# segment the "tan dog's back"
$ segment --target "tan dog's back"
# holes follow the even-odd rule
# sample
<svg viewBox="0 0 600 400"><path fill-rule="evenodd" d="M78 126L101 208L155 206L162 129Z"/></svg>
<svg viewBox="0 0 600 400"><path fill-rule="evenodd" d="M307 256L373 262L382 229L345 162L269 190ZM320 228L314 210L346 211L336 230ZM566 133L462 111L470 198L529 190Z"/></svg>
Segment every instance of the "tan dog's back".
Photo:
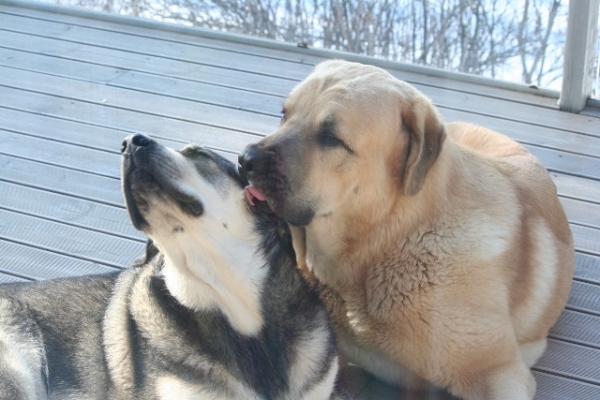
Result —
<svg viewBox="0 0 600 400"><path fill-rule="evenodd" d="M550 265L547 272L536 260L508 266L513 272L515 278L524 280L521 284L515 284L512 289L513 309L517 339L521 344L542 339L558 317L566 302L570 288L570 282L573 274L574 256L573 244L568 222L557 195L556 188L548 173L541 163L521 145L508 137L483 127L465 123L455 122L446 124L446 131L449 137L457 143L486 157L511 181L522 208L521 229L525 231L523 237L535 237L531 242L521 243L519 247L533 254L540 254L548 250L540 247L544 239L536 221L544 221L543 226L548 228L559 243L554 243L557 249L556 259L549 258L550 262L554 261L560 267L555 271L550 271ZM529 323L520 324L518 320L531 318L532 314L531 308L534 301L547 302L540 319L533 330ZM547 293L553 297L543 299L535 295L536 290L531 288L547 283L555 287ZM547 275L551 272L556 273L552 278Z"/></svg>

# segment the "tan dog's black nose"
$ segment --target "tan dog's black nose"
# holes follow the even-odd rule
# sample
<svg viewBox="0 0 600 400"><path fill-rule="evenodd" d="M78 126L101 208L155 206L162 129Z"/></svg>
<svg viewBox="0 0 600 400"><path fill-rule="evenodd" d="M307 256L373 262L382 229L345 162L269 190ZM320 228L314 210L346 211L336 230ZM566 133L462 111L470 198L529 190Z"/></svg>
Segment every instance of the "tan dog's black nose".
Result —
<svg viewBox="0 0 600 400"><path fill-rule="evenodd" d="M264 165L265 161L264 153L257 149L257 145L253 144L247 146L242 153L238 156L238 167L240 175L243 179L248 179L248 174L254 171L260 171Z"/></svg>
<svg viewBox="0 0 600 400"><path fill-rule="evenodd" d="M147 146L154 141L150 138L141 134L136 134L129 136L123 141L121 151L122 154L132 154L135 150L135 149L139 147L143 147Z"/></svg>

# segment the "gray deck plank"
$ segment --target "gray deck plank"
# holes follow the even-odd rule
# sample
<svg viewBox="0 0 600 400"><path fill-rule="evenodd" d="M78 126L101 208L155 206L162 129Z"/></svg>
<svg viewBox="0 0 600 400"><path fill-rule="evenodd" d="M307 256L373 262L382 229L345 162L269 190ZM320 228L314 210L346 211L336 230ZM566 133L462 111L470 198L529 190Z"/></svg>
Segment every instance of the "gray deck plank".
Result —
<svg viewBox="0 0 600 400"><path fill-rule="evenodd" d="M20 244L8 242L4 240L0 240L0 271L11 272L19 271L19 280L42 280L81 275L106 273L119 271L119 269L96 263L67 256L49 251L43 250Z"/></svg>
<svg viewBox="0 0 600 400"><path fill-rule="evenodd" d="M0 154L0 181L15 183L49 192L72 196L81 199L124 208L123 197L121 193L121 185L120 180L68 169L43 163Z"/></svg>
<svg viewBox="0 0 600 400"><path fill-rule="evenodd" d="M556 339L570 342L597 349L600 349L600 318L589 314L569 310L565 310L561 315L558 322L550 332L550 337Z"/></svg>
<svg viewBox="0 0 600 400"><path fill-rule="evenodd" d="M53 38L37 37L32 42L31 35L9 31L1 31L7 41L2 43L4 57L11 53L16 51L21 63L25 65L35 58L36 54L41 54L65 60L126 70L168 77L173 77L193 82L210 82L227 87L233 87L252 92L283 96L287 93L297 84L298 80L291 80L278 77L256 74L245 70L241 71L223 68L215 65L195 64L191 66L189 62L162 57L157 54L148 54L143 57L130 52L106 48L100 48L86 44L67 42ZM32 53L30 57L25 56Z"/></svg>
<svg viewBox="0 0 600 400"><path fill-rule="evenodd" d="M575 239L575 248L585 253L597 256L600 256L600 230L595 229L573 224L571 224L571 228L573 235Z"/></svg>
<svg viewBox="0 0 600 400"><path fill-rule="evenodd" d="M12 210L30 215L43 217L54 221L129 239L145 242L146 237L132 226L126 210L122 207L118 208L100 203L88 201L65 195L53 193L13 183L0 182L0 191L2 195L0 199L0 208Z"/></svg>
<svg viewBox="0 0 600 400"><path fill-rule="evenodd" d="M156 73L157 67L149 68L145 62L146 68L153 72L135 71L130 69L123 65L122 53L113 57L113 65L108 66L98 65L94 63L84 62L10 49L0 48L0 64L7 67L80 80L111 86L191 100L230 107L237 106L231 101L242 102L238 107L262 113L279 114L284 97L289 91L293 85L280 95L274 94L263 94L256 91L249 91L225 81L225 76L204 76L202 81L169 76ZM242 84L253 81L257 87L269 88L276 78L258 76L255 74L243 73L245 79L239 79L236 83ZM110 59L103 57L102 62L106 64Z"/></svg>
<svg viewBox="0 0 600 400"><path fill-rule="evenodd" d="M0 283L6 283L23 282L27 282L28 280L14 276L14 275L2 273L0 271Z"/></svg>
<svg viewBox="0 0 600 400"><path fill-rule="evenodd" d="M568 197L598 204L600 204L600 181L581 178L566 174L552 172L551 176L557 187L558 193L562 196Z"/></svg>
<svg viewBox="0 0 600 400"><path fill-rule="evenodd" d="M596 385L600 385L600 350L552 339L548 339L548 348L534 368L535 370L553 374L569 378L575 378L582 381Z"/></svg>
<svg viewBox="0 0 600 400"><path fill-rule="evenodd" d="M76 25L69 25L69 29L64 29L64 24L10 15L0 14L0 25L3 30L55 38L75 43L82 43L112 49L124 50L143 55L156 53L156 40L150 39L140 36L130 35L103 30L98 30ZM236 70L248 70L258 74L281 77L293 80L300 80L313 69L311 65L270 58L268 63L265 63L265 57L249 54L236 53L224 50L181 43L176 46L172 45L166 45L160 46L160 53L163 57L200 64L215 65L215 60L227 58L229 68Z"/></svg>
<svg viewBox="0 0 600 400"><path fill-rule="evenodd" d="M123 268L127 266L138 256L144 253L145 245L137 240L129 240L64 224L11 211L0 209L0 239L45 250L88 261L116 268Z"/></svg>
<svg viewBox="0 0 600 400"><path fill-rule="evenodd" d="M47 115L76 122L86 123L92 126L97 126L120 130L123 137L131 133L143 133L157 137L182 135L184 140L191 141L201 139L205 144L215 148L222 146L226 148L243 148L246 144L254 142L263 136L249 129L256 128L249 124L240 129L230 126L232 121L206 121L200 113L195 121L179 119L175 116L164 115L164 110L158 115L98 105L87 102L67 99L47 94L34 93L16 89L3 87L2 92L6 97L0 96L0 105L10 109L25 110L43 115ZM278 120L274 120L270 130L274 129ZM42 126L36 129L38 135L42 133ZM215 120L214 116L209 119Z"/></svg>
<svg viewBox="0 0 600 400"><path fill-rule="evenodd" d="M584 178L597 179L600 174L600 158L579 155L547 149L530 145L523 145L527 149L543 163L549 171L569 174Z"/></svg>
<svg viewBox="0 0 600 400"><path fill-rule="evenodd" d="M21 157L33 160L42 160L46 163L57 166L64 167L79 171L93 173L101 176L119 178L120 155L117 153L113 153L89 149L83 150L77 146L41 138L27 136L7 131L0 129L0 140L3 144L1 152L5 154L17 154Z"/></svg>
<svg viewBox="0 0 600 400"><path fill-rule="evenodd" d="M214 87L223 84L219 80L209 79L201 83L170 77L127 70L120 66L107 67L38 54L34 54L0 48L0 64L12 68L21 68L29 71L53 74L62 77L90 81L110 86L163 95L168 90L169 96L216 105L233 105L241 109L253 110L270 115L277 115L287 90L279 95L267 95L255 93L248 93L238 88ZM587 136L545 127L526 125L520 122L448 109L441 105L443 113L449 120L466 120L486 126L506 134L523 143L597 157L600 152L600 138ZM270 80L258 83L264 87L270 86ZM247 74L246 82L252 79L252 74ZM119 63L123 58L118 58L114 63Z"/></svg>
<svg viewBox="0 0 600 400"><path fill-rule="evenodd" d="M29 18L33 17L56 22L63 21L73 24L129 34L139 35L161 41L173 41L179 43L185 43L243 53L248 53L249 45L235 40L211 39L211 32L200 28L195 28L195 33L203 38L202 43L190 38L189 34L170 31L163 29L159 32L149 27L145 29L128 24L85 18L52 14L35 10L24 10L20 8L6 7L3 11ZM415 83L420 83L428 85L449 88L459 91L465 91L473 93L481 93L481 85L468 82L457 82L441 77L411 72L404 70L402 79ZM489 88L485 95L489 96L539 105L541 104L553 109L557 109L557 96L550 97L535 95L536 91L525 93L499 88ZM302 63L315 64L322 60L323 56L313 55L310 51L294 52L258 46L253 46L251 51L253 55L259 54L265 57L281 59ZM291 49L294 44L290 44L287 48Z"/></svg>
<svg viewBox="0 0 600 400"><path fill-rule="evenodd" d="M35 92L45 90L35 108L41 113L76 119L83 115L92 117L91 123L101 125L107 120L116 125L120 124L126 129L135 129L138 123L152 131L147 133L151 134L163 127L162 131L177 130L171 118L185 124L199 122L227 130L231 130L231 125L235 125L238 130L250 127L251 132L271 131L280 120L274 117L256 116L262 120L258 126L252 124L252 113L229 109L211 105L203 105L205 109L197 103L182 99L164 98L159 102L156 95L114 88L55 77L44 77L44 83L38 84ZM545 164L549 170L594 179L600 179L600 159L528 145L524 145ZM14 88L5 88L6 98L4 103L0 97L0 106L19 108L22 103L31 101L31 94ZM242 134L240 141L230 138L230 142L226 141L227 137L223 138L222 144L234 146L234 152L238 152L247 144L259 139ZM30 74L20 70L21 73L10 73L0 77L0 83L20 79L36 81ZM84 100L72 99L58 99L48 95L55 90L67 96L68 86L70 95L84 96ZM209 135L204 136L204 129L195 131L195 137L211 139ZM9 72L17 71L7 68L3 68ZM65 83L67 87L62 86L61 82ZM158 126L150 122L158 122Z"/></svg>
<svg viewBox="0 0 600 400"><path fill-rule="evenodd" d="M576 276L590 283L600 284L600 257L587 254L576 253Z"/></svg>
<svg viewBox="0 0 600 400"><path fill-rule="evenodd" d="M48 94L60 97L88 102L103 107L142 112L155 115L162 115L166 112L172 113L172 118L193 122L199 119L204 123L242 130L248 126L266 133L273 129L275 123L279 121L279 114L274 112L271 116L258 114L249 110L245 110L239 106L224 107L215 105L149 93L142 93L133 90L117 88L97 84L30 72L0 66L0 85L10 88Z"/></svg>
<svg viewBox="0 0 600 400"><path fill-rule="evenodd" d="M560 198L561 203L563 206L570 222L594 228L600 228L600 204L566 198Z"/></svg>
<svg viewBox="0 0 600 400"><path fill-rule="evenodd" d="M509 120L497 116L489 115L484 115L473 113L468 110L456 110L448 108L438 103L436 97L431 98L439 108L442 115L447 122L458 121L469 122L478 125L484 126L510 137L525 145L532 145L545 148L564 151L576 154L581 154L596 157L600 154L600 139L597 137L584 135L559 129L555 127L533 125L523 121Z"/></svg>
<svg viewBox="0 0 600 400"><path fill-rule="evenodd" d="M237 153L248 144L256 141L260 137L214 126L207 126L199 123L178 120L167 117L102 107L83 102L3 88L3 92L14 96L5 102L0 97L0 123L2 128L12 132L40 138L51 138L56 141L109 152L116 152L125 137L134 133L143 133L163 141L174 148L178 148L187 143L193 142L213 148ZM83 116L96 119L98 116L98 123L84 121ZM119 122L125 130L118 128ZM36 100L35 106L31 104L32 100Z"/></svg>
<svg viewBox="0 0 600 400"><path fill-rule="evenodd" d="M533 372L537 382L537 390L535 400L591 400L600 399L600 387L590 384L558 376L536 371Z"/></svg>
<svg viewBox="0 0 600 400"><path fill-rule="evenodd" d="M583 282L575 281L574 280L567 307L572 310L587 313L591 315L600 316L600 286Z"/></svg>
<svg viewBox="0 0 600 400"><path fill-rule="evenodd" d="M504 100L491 98L482 101L482 97L471 93L459 93L452 90L422 85L415 85L427 95L435 99L438 104L448 104L448 108L459 109L469 108L480 114L494 116L501 115L510 120L517 120L550 127L558 127L567 131L579 131L592 135L599 136L595 118L567 113L557 113L553 110L542 107L521 104L517 107ZM29 20L30 24L15 20L15 16L0 15L0 26L7 30L20 31L27 31L44 36L56 37L78 43L83 42L103 47L116 48L142 54L155 54L155 47L148 45L151 39L108 31L100 31L79 26L73 26L66 31L61 24L39 20ZM162 55L166 57L193 62L207 63L207 60L224 59L231 64L230 68L238 70L256 70L255 65L260 64L260 57L248 54L231 53L224 50L205 48L200 51L194 46L182 43L177 46L162 46ZM286 61L272 60L267 63L262 63L262 72L269 71L268 74L293 79L302 79L309 73L312 67Z"/></svg>

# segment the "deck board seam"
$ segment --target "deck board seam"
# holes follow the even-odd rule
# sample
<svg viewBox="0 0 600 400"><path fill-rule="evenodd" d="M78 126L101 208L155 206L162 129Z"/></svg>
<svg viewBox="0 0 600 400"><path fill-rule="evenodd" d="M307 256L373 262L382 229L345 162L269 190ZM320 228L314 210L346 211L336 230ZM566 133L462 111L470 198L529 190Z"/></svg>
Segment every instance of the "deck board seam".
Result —
<svg viewBox="0 0 600 400"><path fill-rule="evenodd" d="M24 215L59 224L69 226L94 232L117 238L140 243L146 243L146 239L125 234L112 231L103 230L103 229L64 220L64 219L55 218L45 215L11 207L2 205L0 205L0 210L8 211L17 214Z"/></svg>
<svg viewBox="0 0 600 400"><path fill-rule="evenodd" d="M192 36L215 41L230 42L255 47L273 49L300 55L304 57L309 56L321 58L331 58L335 55L342 56L355 56L353 61L365 59L373 59L380 67L398 70L415 74L431 75L439 79L455 79L460 82L464 82L475 85L487 86L504 91L511 91L528 96L558 99L559 95L556 91L543 89L534 91L522 84L508 83L510 85L498 85L490 78L466 76L461 74L444 71L440 73L438 69L412 65L400 62L373 58L336 51L329 51L325 49L312 48L310 52L296 48L293 44L215 31L206 29L193 31L188 27L155 21L135 20L130 17L100 15L96 13L84 12L70 8L66 14L66 18L71 17L82 19L86 18L96 21L107 21L113 24L120 24L148 30L154 29L159 22L166 32ZM56 13L57 9L52 6L41 7L36 4L35 10L42 13ZM22 2L11 2L13 9L23 8ZM31 5L25 4L25 8L32 8Z"/></svg>
<svg viewBox="0 0 600 400"><path fill-rule="evenodd" d="M98 101L88 100L76 97L53 94L39 90L33 90L16 86L4 84L0 84L0 87L8 87L12 89L69 100L72 100L97 106L108 107L118 110L154 116L164 118L205 126L218 128L256 136L257 140L268 135L265 133L257 133L252 131L231 127L225 125L205 122L201 122L182 117L177 117L110 104L103 104ZM165 96L167 97L185 101L190 101L217 107L221 107L236 111L249 112L255 113L271 117L279 117L279 115L272 113L260 112L242 107L232 106L224 106L220 103L204 101L200 101L180 96ZM537 148L546 149L554 152L586 157L595 160L600 160L600 156L592 155L570 150L562 150L557 147L554 147L527 141L517 140L519 143L531 146ZM554 172L595 181L600 181L600 177L596 177L579 173L568 171L555 167L545 166L549 172ZM56 118L81 123L87 123L80 120L69 118L62 118L25 109L4 106L3 108ZM157 95L162 95L157 92L130 89L125 87L113 85L101 85L135 92L139 92ZM116 129L112 126L94 123L88 125L104 128ZM130 131L122 130L123 132L132 133L137 133ZM87 81L76 79L72 80L83 82ZM498 119L503 119L499 117L492 117ZM444 108L444 105L437 108ZM518 122L516 119L511 121ZM588 137L595 138L593 135Z"/></svg>
<svg viewBox="0 0 600 400"><path fill-rule="evenodd" d="M114 28L89 26L83 23L73 22L66 23L62 21L58 22L50 17L46 17L27 15L17 13L4 10L0 10L0 14L48 22L57 25L62 24L66 24L100 32L107 32L147 39L173 44L178 44L214 50L230 52L236 54L245 55L264 58L268 60L276 60L301 65L315 66L316 62L305 62L301 57L309 57L323 60L324 58L307 54L302 56L298 53L293 53L284 50L280 50L281 53L297 54L299 58L297 60L265 54L258 54L247 51L243 51L229 48L225 48L213 45L202 44L181 39L166 38L152 35L150 29L146 28L141 28L147 33L135 33L127 32ZM199 27L194 27L197 29L203 29ZM184 35L188 37L193 35ZM213 39L215 42L219 39Z"/></svg>
<svg viewBox="0 0 600 400"><path fill-rule="evenodd" d="M224 70L228 70L247 73L249 71L239 68L229 67L216 64L196 61L178 57L171 57L163 55L159 55L159 57L168 60L174 60L196 65L201 65L219 68ZM261 76L265 76L285 80L292 82L298 82L298 79L283 76L265 72L261 73L260 72L252 71L252 73ZM4 28L0 28L0 31L5 31L36 37L47 38L47 36L40 34L30 33ZM61 38L56 40L82 45L90 45L85 42ZM99 45L95 44L92 46L100 48L119 51L126 51L115 47L104 45ZM126 52L142 55L151 55L155 56L157 55L138 51L128 50Z"/></svg>
<svg viewBox="0 0 600 400"><path fill-rule="evenodd" d="M64 74L48 73L30 68L14 67L0 62L2 66L13 69L37 74L41 74L75 81L89 83L97 85L156 95L182 100L196 102L235 110L250 111L263 115L275 117L279 117L278 113L256 110L252 108L245 108L233 106L228 106L222 103L196 99L192 97L180 95L170 95L155 90L147 89L133 88L129 86L116 84L110 81L99 83L91 79L85 79ZM561 148L555 145L554 146L521 139L517 140L519 143L559 152L575 155L579 155L600 160L600 154L590 153L584 153L579 151ZM196 82L217 87L223 87L237 91L253 93L254 92L242 88L229 85L219 85L213 82L207 81L191 80L169 77L169 79L173 79L179 81L187 81ZM510 120L517 123L525 125L528 123L521 121L508 119L500 116L493 116L493 118L501 120ZM595 136L586 135L578 132L570 132L568 133L576 135L583 135L591 139L600 139ZM280 99L286 98L282 96L276 94L264 93L264 95ZM82 98L69 97L64 97L70 99L90 103ZM11 86L12 88L20 90L29 90L16 86ZM134 112L145 112L129 108L124 108ZM452 109L445 106L437 106L441 109ZM559 128L552 128L564 132L568 132ZM121 69L117 66L110 66L110 68ZM147 72L137 71L144 74L148 74ZM157 76L166 76L162 75L153 74ZM93 104L99 104L96 102L91 102ZM44 95L49 93L42 92ZM93 62L89 64L96 65Z"/></svg>
<svg viewBox="0 0 600 400"><path fill-rule="evenodd" d="M127 87L127 85L118 85L110 83L105 83L99 84L87 79L83 79L75 77L42 72L24 68L16 68L9 66L5 66L8 68L38 74L53 76L69 80L94 84L104 87L108 87L127 90L136 93L146 93L154 95L160 95L179 100L195 102L212 106L221 107L237 111L250 112L272 117L279 117L279 114L257 110L251 108L235 106L228 106L220 102L201 100L186 96L176 95L169 95L153 90ZM126 111L144 113L149 115L164 116L160 114L110 104L101 104L100 102L76 97L51 94L45 91L35 91L25 88L19 86L5 85L14 89L28 91L45 95L55 96L61 98L83 102L89 104L100 105ZM600 159L600 155L567 149L562 149L555 145L548 145L536 143L528 140L518 140L519 143L570 155L587 157L591 159ZM503 120L509 120L521 124L527 124L521 121L508 119L503 117L493 116L492 118ZM173 118L183 121L194 123L198 122L183 118ZM550 169L555 172L563 172L559 169ZM239 130L244 133L256 134L254 132L250 132ZM257 136L262 137L266 135L258 132ZM585 135L591 139L596 139L596 137ZM439 106L440 109L449 108L445 106ZM227 129L224 125L217 126ZM561 129L564 133L569 131ZM581 175L580 176L586 177L589 175ZM569 133L579 135L580 133ZM207 85L212 85L212 83L207 83Z"/></svg>
<svg viewBox="0 0 600 400"><path fill-rule="evenodd" d="M596 317L600 317L600 311L591 310L586 308L570 305L566 305L565 309L572 311L578 312L584 314L585 314Z"/></svg>
<svg viewBox="0 0 600 400"><path fill-rule="evenodd" d="M96 86L103 87L107 87L130 91L136 93L143 93L155 95L159 95L163 97L181 100L224 108L238 111L249 112L270 117L280 118L282 114L236 106L230 106L226 104L217 102L202 100L198 100L193 98L182 96L171 95L167 93L158 92L139 88L133 89L129 87L125 86L114 85L109 82L104 82L100 83L75 77L67 77L56 74L30 70L22 68L13 67L8 65L0 64L1 68L7 68L19 71L23 71L35 74L50 76L73 81L78 82L90 83ZM79 97L71 97L63 95L58 95L54 94L53 96L72 100L76 100L87 103L131 111L136 112L141 112L153 115L160 115L154 114L148 112L111 104L103 104L98 101L87 100ZM25 87L2 83L0 86L7 87L17 90L21 90L31 92L42 94L50 94L40 90L35 90ZM188 122L192 122L190 119Z"/></svg>
<svg viewBox="0 0 600 400"><path fill-rule="evenodd" d="M32 184L27 182L19 181L10 179L5 176L0 176L0 182L4 182L13 184L33 189L51 193L81 200L88 201L94 203L112 207L124 210L126 209L125 205L121 203L116 203L105 200L98 198L94 198L80 195L76 193L63 191L54 188L41 185Z"/></svg>
<svg viewBox="0 0 600 400"><path fill-rule="evenodd" d="M83 256L72 252L66 251L43 245L34 243L27 241L16 239L6 236L0 233L0 240L28 247L71 258L89 262L113 268L116 270L122 270L130 267L128 266L119 264L110 262L111 261L101 260L96 258Z"/></svg>
<svg viewBox="0 0 600 400"><path fill-rule="evenodd" d="M582 382L596 386L600 386L600 380L593 379L587 378L577 375L555 370L550 368L536 366L532 368L533 371L537 371L556 376L576 381ZM572 398L568 400L573 400ZM576 399L579 400L581 399Z"/></svg>
<svg viewBox="0 0 600 400"><path fill-rule="evenodd" d="M23 274L0 267L0 273L11 276L23 279L30 281L35 281L40 280L35 277L31 276L27 274Z"/></svg>
<svg viewBox="0 0 600 400"><path fill-rule="evenodd" d="M0 155L11 157L47 165L50 165L56 167L94 175L103 177L111 179L120 180L120 178L113 175L92 171L79 168L51 162L22 156L12 153L7 153L0 150Z"/></svg>
<svg viewBox="0 0 600 400"><path fill-rule="evenodd" d="M598 350L600 350L600 344L591 343L589 342L571 338L560 335L548 334L548 338L558 341L566 343L574 344L580 346L588 348L592 348Z"/></svg>
<svg viewBox="0 0 600 400"><path fill-rule="evenodd" d="M200 122L186 118L171 116L160 114L154 112L142 111L114 105L102 104L97 101L84 100L79 98L53 94L37 90L33 90L4 84L0 84L0 87L7 87L14 90L22 91L52 97L76 101L97 106L107 107L123 111L149 115L198 125L219 128L242 133L262 138L266 136L267 134L250 131L228 126L205 122ZM253 111L243 110L231 106L229 109L244 112L253 113ZM3 106L6 108L20 111L29 112L31 111L18 108ZM107 127L114 129L113 127L94 123L90 123L89 125L101 127ZM82 121L65 117L61 119L82 123L86 123ZM44 115L48 115L40 112L33 112L33 114Z"/></svg>
<svg viewBox="0 0 600 400"><path fill-rule="evenodd" d="M489 117L512 122L536 126L541 128L556 129L556 126L521 120L510 116L500 116L488 112L478 111L469 111L469 113L482 116ZM583 132L561 126L560 130L566 132L587 136L593 138L600 138L600 133L596 134L589 132ZM453 107L449 105L435 105L441 109L446 109L460 112L464 112L465 110L457 107ZM214 64L210 64L210 66L227 70L228 69L246 73L249 72L236 68L228 68ZM178 58L160 56L163 58L167 59L183 61L196 64L209 65ZM102 46L98 45L97 47L106 48L115 50L119 50L108 46ZM278 117L280 115L270 114L263 114L267 116L274 116ZM233 109L240 109L236 107L227 107L226 105L222 107ZM209 105L221 106L220 104L204 103ZM21 89L21 88L13 86L8 86L17 89ZM85 44L81 42L73 41L74 43ZM147 55L149 54L139 52L138 54ZM41 35L35 35L33 36L45 37ZM507 100L501 100L509 103L511 103ZM281 78L281 76L275 76L273 77ZM251 112L253 110L242 110ZM294 83L298 80L293 79ZM269 77L274 75L268 74Z"/></svg>
<svg viewBox="0 0 600 400"><path fill-rule="evenodd" d="M296 63L302 65L316 66L319 62L311 62L309 63L285 58L268 56L263 54L259 54L234 50L216 46L207 46L192 42L163 39L159 37L148 35L130 35L147 39L188 45L215 50L231 52L232 53L251 56L257 56L280 61ZM558 105L548 105L533 101L524 100L505 97L501 97L497 95L490 95L472 90L466 90L458 88L451 89L459 93L469 94L506 101L513 103L523 104L551 110L559 110ZM445 87L439 84L430 84L406 78L405 81L412 84L426 86L432 88L436 88L445 89ZM81 24L72 24L84 28L93 29L121 34L130 34L114 29L102 29ZM300 80L293 78L288 78L280 76L275 76L279 79L283 79L300 82ZM22 34L30 34L25 32L6 29L4 30ZM252 71L234 70L265 76ZM56 22L49 19L34 18L50 22ZM24 16L24 15L0 12L9 15L13 15ZM8 47L4 47L21 51L26 51L26 50ZM154 56L162 58L169 59L160 55L152 54ZM273 93L256 91L256 93L271 94ZM91 45L84 42L74 42L80 44ZM110 48L116 51L124 51L117 48ZM394 70L400 73L405 72L400 69ZM321 62L327 58L319 57ZM108 64L90 63L98 65L106 65ZM211 64L202 64L209 66L218 66ZM204 82L199 80L189 80L196 82ZM224 87L233 88L232 86L222 85ZM533 97L537 96L534 94L529 94ZM69 59L64 56L59 58ZM63 40L62 37L55 40ZM148 55L150 53L139 53ZM221 68L226 69L225 67L219 66ZM169 75L160 75L163 76L171 76Z"/></svg>
<svg viewBox="0 0 600 400"><path fill-rule="evenodd" d="M47 54L2 44L0 48L26 53L51 57L63 60L89 64L92 65L110 68L114 68L168 78L178 79L184 81L207 84L259 94L285 98L284 94L277 93L270 91L262 91L254 89L243 88L230 85L226 85L199 79L194 79L178 76L173 74L157 73L150 72L146 70L133 68L127 68L117 65L108 63L85 61L72 57L68 57L63 55ZM462 90L453 88L452 90L460 93L471 94L477 96L493 98L498 100L548 108L540 103L522 101L513 101L513 100L495 96L490 96L480 92ZM409 79L403 79L407 82L417 85L426 86L432 88L444 89L448 90L448 88L438 85L434 85ZM246 70L236 70L250 75L265 76L255 72ZM202 64L209 67L223 69L228 69L222 65L210 64ZM168 60L170 59L157 54L143 53L146 55L151 55L156 58ZM19 31L10 31L19 34L27 35L27 33ZM286 79L280 76L271 76L271 78L282 79ZM292 82L299 83L301 80L293 78ZM122 53L125 50L111 49ZM92 46L89 43L84 46ZM553 110L556 108L549 108Z"/></svg>

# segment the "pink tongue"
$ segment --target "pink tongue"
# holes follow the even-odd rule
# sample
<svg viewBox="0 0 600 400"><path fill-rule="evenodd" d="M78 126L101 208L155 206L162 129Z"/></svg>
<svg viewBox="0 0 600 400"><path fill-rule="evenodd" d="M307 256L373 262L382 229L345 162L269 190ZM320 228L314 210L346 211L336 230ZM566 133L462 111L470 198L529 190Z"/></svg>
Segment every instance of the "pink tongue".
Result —
<svg viewBox="0 0 600 400"><path fill-rule="evenodd" d="M254 201L253 201L256 197L259 201L263 201L266 199L263 193L252 185L249 185L245 187L245 195L249 203L254 206Z"/></svg>

